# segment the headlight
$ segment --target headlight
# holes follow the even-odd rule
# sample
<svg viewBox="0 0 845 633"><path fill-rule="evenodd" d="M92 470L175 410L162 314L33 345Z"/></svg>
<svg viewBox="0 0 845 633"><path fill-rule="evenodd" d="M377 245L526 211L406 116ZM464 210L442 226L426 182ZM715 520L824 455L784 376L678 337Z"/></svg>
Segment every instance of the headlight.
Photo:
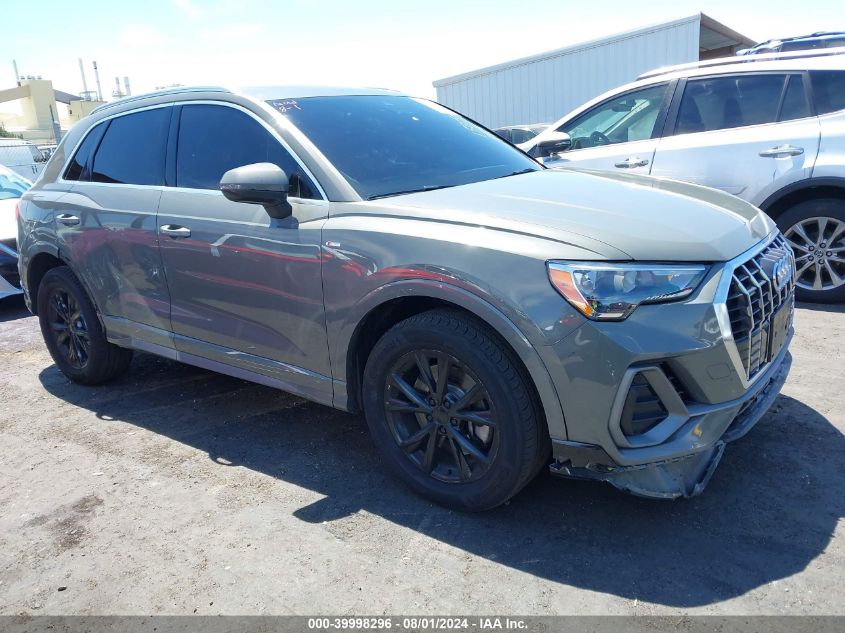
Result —
<svg viewBox="0 0 845 633"><path fill-rule="evenodd" d="M685 298L695 290L706 274L708 267L703 265L622 264L602 263L564 262L552 261L548 263L548 272L551 283L563 297L585 316L594 320L623 320L640 304L666 302Z"/></svg>

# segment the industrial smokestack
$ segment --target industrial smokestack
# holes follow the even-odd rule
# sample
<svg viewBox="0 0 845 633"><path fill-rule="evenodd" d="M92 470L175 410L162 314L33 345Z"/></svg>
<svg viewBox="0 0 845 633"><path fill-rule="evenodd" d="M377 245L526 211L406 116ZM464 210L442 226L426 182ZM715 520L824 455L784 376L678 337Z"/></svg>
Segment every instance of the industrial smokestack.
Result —
<svg viewBox="0 0 845 633"><path fill-rule="evenodd" d="M95 76L97 91L97 97L99 101L103 101L102 94L100 80L98 71L97 62L93 60L93 67Z"/></svg>
<svg viewBox="0 0 845 633"><path fill-rule="evenodd" d="M125 96L131 96L131 94L129 78L125 76L124 78Z"/></svg>
<svg viewBox="0 0 845 633"><path fill-rule="evenodd" d="M16 62L13 58L12 63L13 69L15 76L15 81L16 85L20 85L20 78L21 78L19 74L18 69Z"/></svg>
<svg viewBox="0 0 845 633"><path fill-rule="evenodd" d="M83 87L83 94L88 93L87 81L84 70L82 57L78 59L81 76Z"/></svg>

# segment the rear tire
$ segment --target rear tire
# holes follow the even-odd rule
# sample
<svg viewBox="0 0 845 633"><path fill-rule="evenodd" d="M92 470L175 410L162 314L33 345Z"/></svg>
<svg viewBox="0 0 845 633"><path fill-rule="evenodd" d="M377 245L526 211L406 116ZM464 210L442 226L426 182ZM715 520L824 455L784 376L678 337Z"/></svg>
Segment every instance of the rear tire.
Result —
<svg viewBox="0 0 845 633"><path fill-rule="evenodd" d="M802 201L777 217L777 225L790 243L796 258L796 298L801 301L816 303L840 303L845 301L845 201L837 198Z"/></svg>
<svg viewBox="0 0 845 633"><path fill-rule="evenodd" d="M444 506L462 510L484 510L503 504L525 486L544 464L549 448L548 432L527 375L506 344L481 323L456 311L435 310L410 317L391 328L375 345L367 361L363 382L363 403L368 425L376 446L394 472L416 492Z"/></svg>
<svg viewBox="0 0 845 633"><path fill-rule="evenodd" d="M47 347L56 365L64 375L74 382L89 385L98 384L112 379L125 372L132 360L132 351L108 342L93 304L78 279L66 265L49 270L44 276L38 288L37 301L40 326Z"/></svg>

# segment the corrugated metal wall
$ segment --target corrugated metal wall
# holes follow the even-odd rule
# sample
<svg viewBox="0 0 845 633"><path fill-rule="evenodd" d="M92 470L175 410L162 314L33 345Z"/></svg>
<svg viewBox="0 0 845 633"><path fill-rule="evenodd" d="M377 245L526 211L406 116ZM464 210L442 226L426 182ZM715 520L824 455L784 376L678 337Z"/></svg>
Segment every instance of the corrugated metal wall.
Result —
<svg viewBox="0 0 845 633"><path fill-rule="evenodd" d="M698 61L699 51L700 17L689 18L660 25L496 66L434 82L438 101L492 128L509 125L553 122L576 107L605 91L634 80L641 73L661 66Z"/></svg>

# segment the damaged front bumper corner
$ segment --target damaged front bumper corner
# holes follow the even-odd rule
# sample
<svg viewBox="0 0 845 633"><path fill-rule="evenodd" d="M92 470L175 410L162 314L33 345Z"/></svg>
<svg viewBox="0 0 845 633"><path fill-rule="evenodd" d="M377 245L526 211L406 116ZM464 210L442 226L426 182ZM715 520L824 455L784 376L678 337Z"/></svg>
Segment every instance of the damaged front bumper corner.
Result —
<svg viewBox="0 0 845 633"><path fill-rule="evenodd" d="M625 466L616 464L600 446L569 441L555 441L555 460L549 468L553 474L570 478L604 481L621 490L638 496L661 499L672 499L696 496L704 490L720 462L727 443L743 436L757 423L773 404L786 380L791 364L791 356L786 350L767 376L739 399L717 406L720 412L730 409L736 413L734 419L718 440L690 454L661 461Z"/></svg>

